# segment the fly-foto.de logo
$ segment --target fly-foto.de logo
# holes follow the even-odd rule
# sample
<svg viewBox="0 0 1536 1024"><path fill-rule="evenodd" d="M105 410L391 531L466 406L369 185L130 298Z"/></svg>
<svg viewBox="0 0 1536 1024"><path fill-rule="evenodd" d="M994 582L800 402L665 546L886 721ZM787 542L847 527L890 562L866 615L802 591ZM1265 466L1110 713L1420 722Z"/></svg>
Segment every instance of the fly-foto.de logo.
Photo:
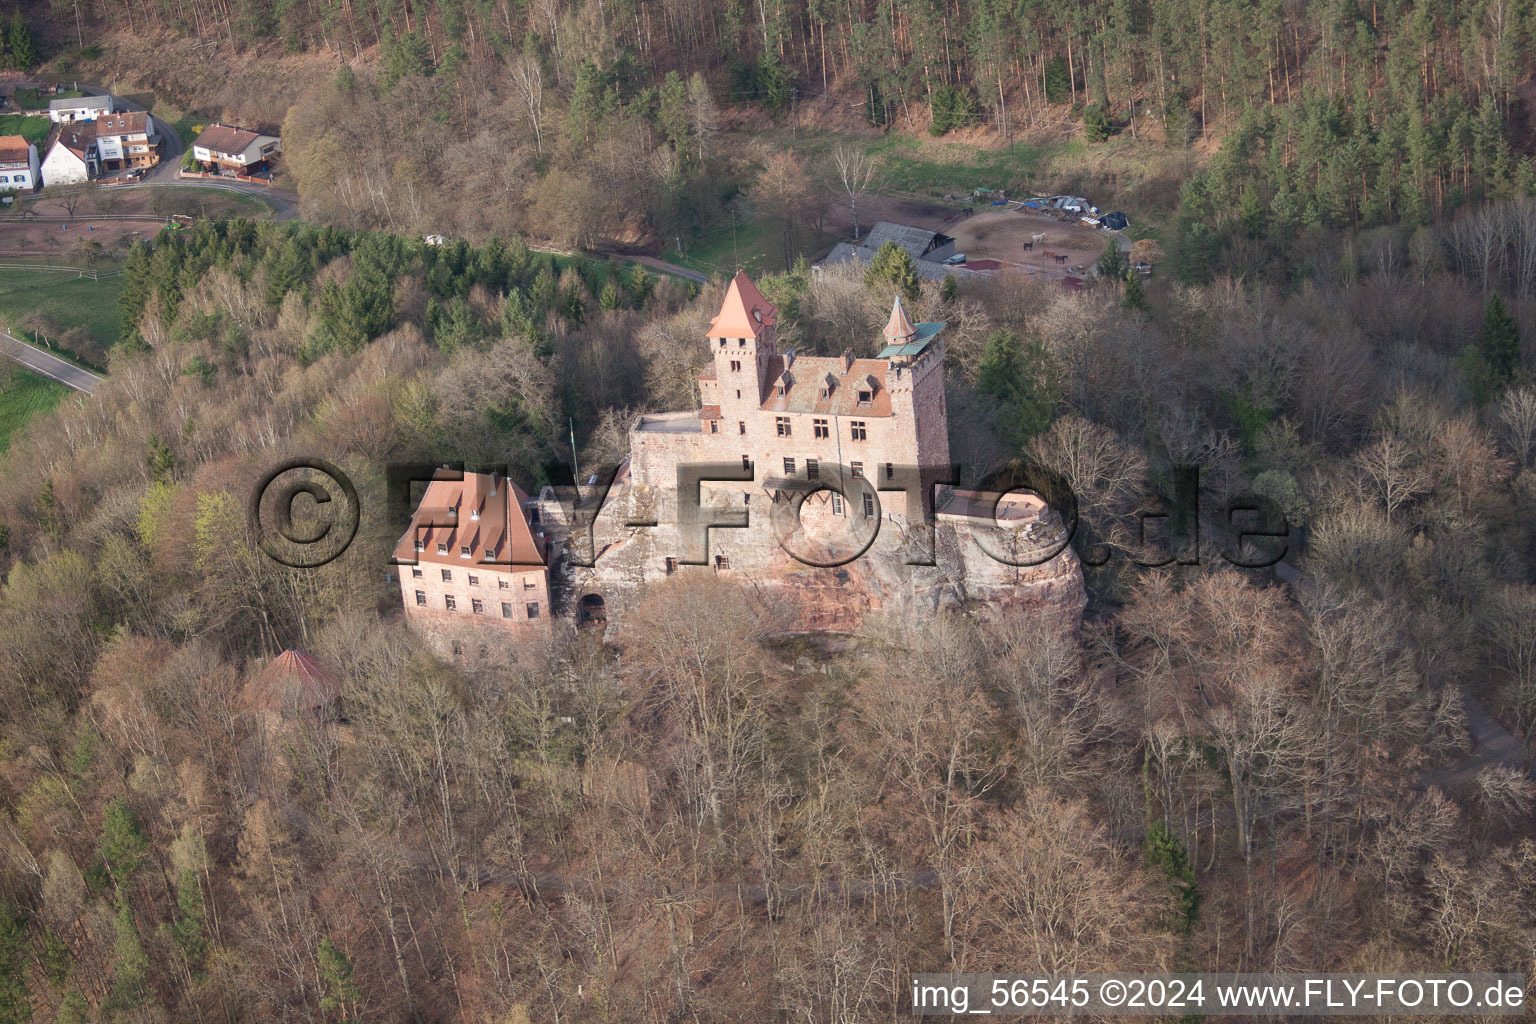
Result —
<svg viewBox="0 0 1536 1024"><path fill-rule="evenodd" d="M961 466L931 467L886 463L870 474L859 464L820 463L801 472L759 475L757 462L745 458L737 463L679 463L670 500L627 502L614 493L625 466L600 466L579 483L569 465L553 462L542 467L540 493L558 506L572 564L591 568L598 563L595 529L599 515L619 504L623 526L640 531L670 525L678 547L671 557L680 565L707 565L712 531L750 529L761 515L784 553L804 565L823 568L847 565L868 552L884 528L901 527L903 562L915 566L936 565L935 528L941 517L963 513L982 551L1002 564L1024 567L1045 564L1071 545L1085 566L1103 566L1119 552L1140 566L1199 565L1201 524L1214 525L1222 535L1221 557L1234 566L1261 570L1277 564L1289 550L1291 527L1278 505L1262 494L1232 498L1213 510L1202 505L1198 467L1175 468L1172 498L1154 494L1127 515L1131 544L1123 547L1099 539L1083 523L1076 494L1064 476L1042 466L1021 462L993 470L966 488ZM261 549L277 562L295 568L318 568L340 556L355 539L362 513L357 490L345 472L326 460L304 457L271 468L259 483L249 505L251 525ZM393 536L406 530L458 525L458 510L417 508L416 493L435 480L472 480L488 494L509 477L507 464L467 466L464 462L393 462L384 467L388 524ZM1012 512L1022 495L1051 512L1055 524L1023 548L1009 541ZM836 508L838 515L820 522L813 542L805 529L807 505L814 501ZM734 494L740 502L708 500L721 491Z"/></svg>

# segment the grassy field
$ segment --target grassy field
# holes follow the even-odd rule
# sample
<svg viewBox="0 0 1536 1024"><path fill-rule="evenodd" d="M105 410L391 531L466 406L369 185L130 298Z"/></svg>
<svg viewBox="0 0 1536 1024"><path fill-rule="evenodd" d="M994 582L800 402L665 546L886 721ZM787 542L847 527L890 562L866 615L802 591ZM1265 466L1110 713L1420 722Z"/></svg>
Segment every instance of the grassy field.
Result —
<svg viewBox="0 0 1536 1024"><path fill-rule="evenodd" d="M674 247L668 247L661 255L662 259L712 275L730 277L737 268L754 275L780 272L784 269L779 222L768 219L742 219L733 227L729 222L711 229L679 251ZM799 232L797 248L808 252L824 246L822 238L805 229Z"/></svg>
<svg viewBox="0 0 1536 1024"><path fill-rule="evenodd" d="M16 114L0 115L0 135L23 135L29 142L41 146L46 139L51 123L47 117L27 116Z"/></svg>
<svg viewBox="0 0 1536 1024"><path fill-rule="evenodd" d="M71 390L65 386L28 371L16 368L9 379L0 385L0 452L6 451L13 436L36 415L53 408Z"/></svg>
<svg viewBox="0 0 1536 1024"><path fill-rule="evenodd" d="M17 326L30 313L39 312L48 318L61 332L82 327L98 345L107 348L118 340L120 332L118 304L124 281L121 276L93 280L77 278L61 272L8 270L0 274L0 322ZM69 358L73 354L55 350L57 354ZM82 363L90 369L99 371L103 368ZM103 270L116 269L104 265Z"/></svg>
<svg viewBox="0 0 1536 1024"><path fill-rule="evenodd" d="M65 90L46 99L40 96L37 90L32 88L17 88L14 93L14 99L18 109L44 109L52 99L75 98L85 95L81 90Z"/></svg>

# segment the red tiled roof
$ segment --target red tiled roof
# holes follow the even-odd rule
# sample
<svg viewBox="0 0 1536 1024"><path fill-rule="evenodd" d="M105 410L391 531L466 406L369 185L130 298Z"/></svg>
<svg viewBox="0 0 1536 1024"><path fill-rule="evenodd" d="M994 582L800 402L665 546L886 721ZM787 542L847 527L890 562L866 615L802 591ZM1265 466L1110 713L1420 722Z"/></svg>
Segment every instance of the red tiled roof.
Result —
<svg viewBox="0 0 1536 1024"><path fill-rule="evenodd" d="M324 668L313 656L290 648L273 659L261 672L250 679L241 694L244 702L249 709L282 712L299 710L314 711L340 699L342 687L340 678Z"/></svg>
<svg viewBox="0 0 1536 1024"><path fill-rule="evenodd" d="M719 313L713 320L708 338L732 337L757 337L762 329L775 323L776 308L767 301L744 272L738 272L731 282Z"/></svg>
<svg viewBox="0 0 1536 1024"><path fill-rule="evenodd" d="M0 163L30 163L30 145L23 135L6 135L0 137Z"/></svg>
<svg viewBox="0 0 1536 1024"><path fill-rule="evenodd" d="M466 472L462 480L435 480L429 484L409 528L396 546L395 557L402 561L474 568L486 571L521 571L545 565L546 547L542 539L535 537L523 514L528 495L504 477ZM469 547L470 557L461 557L464 547ZM414 550L416 541L421 542L421 550ZM439 544L446 550L439 554Z"/></svg>
<svg viewBox="0 0 1536 1024"><path fill-rule="evenodd" d="M916 330L906 312L898 294L894 299L890 317L884 331L884 336L888 342L897 343L913 338L916 334Z"/></svg>
<svg viewBox="0 0 1536 1024"><path fill-rule="evenodd" d="M721 416L721 407L718 405L706 405L701 408L699 412L699 416L700 420L719 419Z"/></svg>
<svg viewBox="0 0 1536 1024"><path fill-rule="evenodd" d="M785 395L778 395L776 387L770 386L768 395L759 408L765 411L805 412L877 418L891 416L890 394L885 382L890 366L889 361L877 359L855 359L847 370L842 357L794 357L789 368L789 384ZM776 381L785 370L784 357L770 359L767 369L768 381ZM858 405L858 390L873 387L871 404ZM821 398L821 391L829 374L837 383L827 398Z"/></svg>
<svg viewBox="0 0 1536 1024"><path fill-rule="evenodd" d="M205 129L194 142L193 146L204 148L214 153L233 155L241 153L263 134L254 131L218 124L214 124Z"/></svg>
<svg viewBox="0 0 1536 1024"><path fill-rule="evenodd" d="M95 126L94 130L97 137L147 133L147 114L143 111L132 111L106 115L94 121Z"/></svg>
<svg viewBox="0 0 1536 1024"><path fill-rule="evenodd" d="M54 144L60 144L82 158L95 142L95 131L94 122L65 124L59 127L54 139Z"/></svg>

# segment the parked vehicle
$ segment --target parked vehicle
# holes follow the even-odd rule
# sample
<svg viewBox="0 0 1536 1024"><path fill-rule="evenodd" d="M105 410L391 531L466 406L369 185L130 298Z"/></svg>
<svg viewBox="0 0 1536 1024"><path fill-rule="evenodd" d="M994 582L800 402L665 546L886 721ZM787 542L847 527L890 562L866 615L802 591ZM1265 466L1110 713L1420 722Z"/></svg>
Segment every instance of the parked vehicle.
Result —
<svg viewBox="0 0 1536 1024"><path fill-rule="evenodd" d="M961 265L966 263L968 257L963 253L957 253L943 260L945 265Z"/></svg>

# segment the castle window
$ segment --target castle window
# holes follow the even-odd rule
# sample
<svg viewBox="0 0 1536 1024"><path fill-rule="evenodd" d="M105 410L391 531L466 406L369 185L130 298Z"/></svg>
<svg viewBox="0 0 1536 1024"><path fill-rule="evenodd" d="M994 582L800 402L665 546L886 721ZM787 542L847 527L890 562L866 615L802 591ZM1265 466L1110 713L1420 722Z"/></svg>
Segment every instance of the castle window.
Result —
<svg viewBox="0 0 1536 1024"><path fill-rule="evenodd" d="M787 395L787 390L785 386L781 384L777 388L777 394L781 397Z"/></svg>
<svg viewBox="0 0 1536 1024"><path fill-rule="evenodd" d="M528 619L538 619L540 614L539 602L528 602L525 606L526 615Z"/></svg>
<svg viewBox="0 0 1536 1024"><path fill-rule="evenodd" d="M795 474L796 468L796 460L790 456L783 459L784 471L787 477Z"/></svg>
<svg viewBox="0 0 1536 1024"><path fill-rule="evenodd" d="M739 372L741 369L741 360L730 360L730 369L734 372Z"/></svg>
<svg viewBox="0 0 1536 1024"><path fill-rule="evenodd" d="M823 400L828 399L830 392L826 387L819 388L819 398Z"/></svg>
<svg viewBox="0 0 1536 1024"><path fill-rule="evenodd" d="M482 600L475 597L472 601L472 611L476 614L484 614L484 605Z"/></svg>
<svg viewBox="0 0 1536 1024"><path fill-rule="evenodd" d="M533 576L529 576L523 578L523 588L525 591L532 590L537 588L537 578Z"/></svg>
<svg viewBox="0 0 1536 1024"><path fill-rule="evenodd" d="M893 463L887 462L885 465L885 477L888 481L894 479L894 467Z"/></svg>
<svg viewBox="0 0 1536 1024"><path fill-rule="evenodd" d="M830 435L828 423L827 419L813 419L813 434L816 439L827 439Z"/></svg>
<svg viewBox="0 0 1536 1024"><path fill-rule="evenodd" d="M739 435L746 435L746 425L745 421L738 421Z"/></svg>
<svg viewBox="0 0 1536 1024"><path fill-rule="evenodd" d="M667 557L665 560L665 573L669 576L675 573L678 563L676 557Z"/></svg>
<svg viewBox="0 0 1536 1024"><path fill-rule="evenodd" d="M452 648L453 656L457 657L461 656L463 652L462 643L459 641L453 641Z"/></svg>
<svg viewBox="0 0 1536 1024"><path fill-rule="evenodd" d="M875 513L874 504L874 498L872 493L866 492L863 495L864 516L867 518L873 517Z"/></svg>
<svg viewBox="0 0 1536 1024"><path fill-rule="evenodd" d="M833 514L840 516L843 514L843 500L840 494L834 493L832 497L832 506Z"/></svg>
<svg viewBox="0 0 1536 1024"><path fill-rule="evenodd" d="M504 590L509 589L509 581L505 579L499 579L498 582L498 589Z"/></svg>
<svg viewBox="0 0 1536 1024"><path fill-rule="evenodd" d="M752 472L752 464L749 456L745 454L742 457L742 469L747 472Z"/></svg>
<svg viewBox="0 0 1536 1024"><path fill-rule="evenodd" d="M747 340L748 339L742 338L737 339L738 343L738 347L745 347Z"/></svg>
<svg viewBox="0 0 1536 1024"><path fill-rule="evenodd" d="M718 554L715 557L715 566L717 570L722 569L729 569L730 565L728 557L724 555Z"/></svg>
<svg viewBox="0 0 1536 1024"><path fill-rule="evenodd" d="M709 422L711 434L719 434L719 421L711 419Z"/></svg>
<svg viewBox="0 0 1536 1024"><path fill-rule="evenodd" d="M807 458L806 468L807 478L811 480L819 480L819 463L817 459Z"/></svg>
<svg viewBox="0 0 1536 1024"><path fill-rule="evenodd" d="M852 478L863 478L863 463L855 461L850 464L850 470Z"/></svg>
<svg viewBox="0 0 1536 1024"><path fill-rule="evenodd" d="M781 437L786 437L791 436L792 429L789 417L776 417L776 423L777 435Z"/></svg>
<svg viewBox="0 0 1536 1024"><path fill-rule="evenodd" d="M866 421L850 421L851 440L856 441L863 441L867 440Z"/></svg>
<svg viewBox="0 0 1536 1024"><path fill-rule="evenodd" d="M450 569L442 569L441 574L442 580L446 582L452 582L452 574Z"/></svg>
<svg viewBox="0 0 1536 1024"><path fill-rule="evenodd" d="M425 607L427 603L427 596L425 592L418 589L415 593L416 605L418 606Z"/></svg>
<svg viewBox="0 0 1536 1024"><path fill-rule="evenodd" d="M419 579L424 578L424 571L419 567L412 567L412 578Z"/></svg>
<svg viewBox="0 0 1536 1024"><path fill-rule="evenodd" d="M742 396L741 390L737 388L735 397L739 400Z"/></svg>
<svg viewBox="0 0 1536 1024"><path fill-rule="evenodd" d="M719 338L719 345L722 349L727 345L727 338Z"/></svg>
<svg viewBox="0 0 1536 1024"><path fill-rule="evenodd" d="M513 617L512 604L505 602L501 602L501 611L503 618L508 619Z"/></svg>
<svg viewBox="0 0 1536 1024"><path fill-rule="evenodd" d="M469 574L468 579L469 585L474 586L479 586L479 579L477 575L473 574Z"/></svg>
<svg viewBox="0 0 1536 1024"><path fill-rule="evenodd" d="M445 606L448 611L456 610L456 598L452 595L447 595L445 598Z"/></svg>

